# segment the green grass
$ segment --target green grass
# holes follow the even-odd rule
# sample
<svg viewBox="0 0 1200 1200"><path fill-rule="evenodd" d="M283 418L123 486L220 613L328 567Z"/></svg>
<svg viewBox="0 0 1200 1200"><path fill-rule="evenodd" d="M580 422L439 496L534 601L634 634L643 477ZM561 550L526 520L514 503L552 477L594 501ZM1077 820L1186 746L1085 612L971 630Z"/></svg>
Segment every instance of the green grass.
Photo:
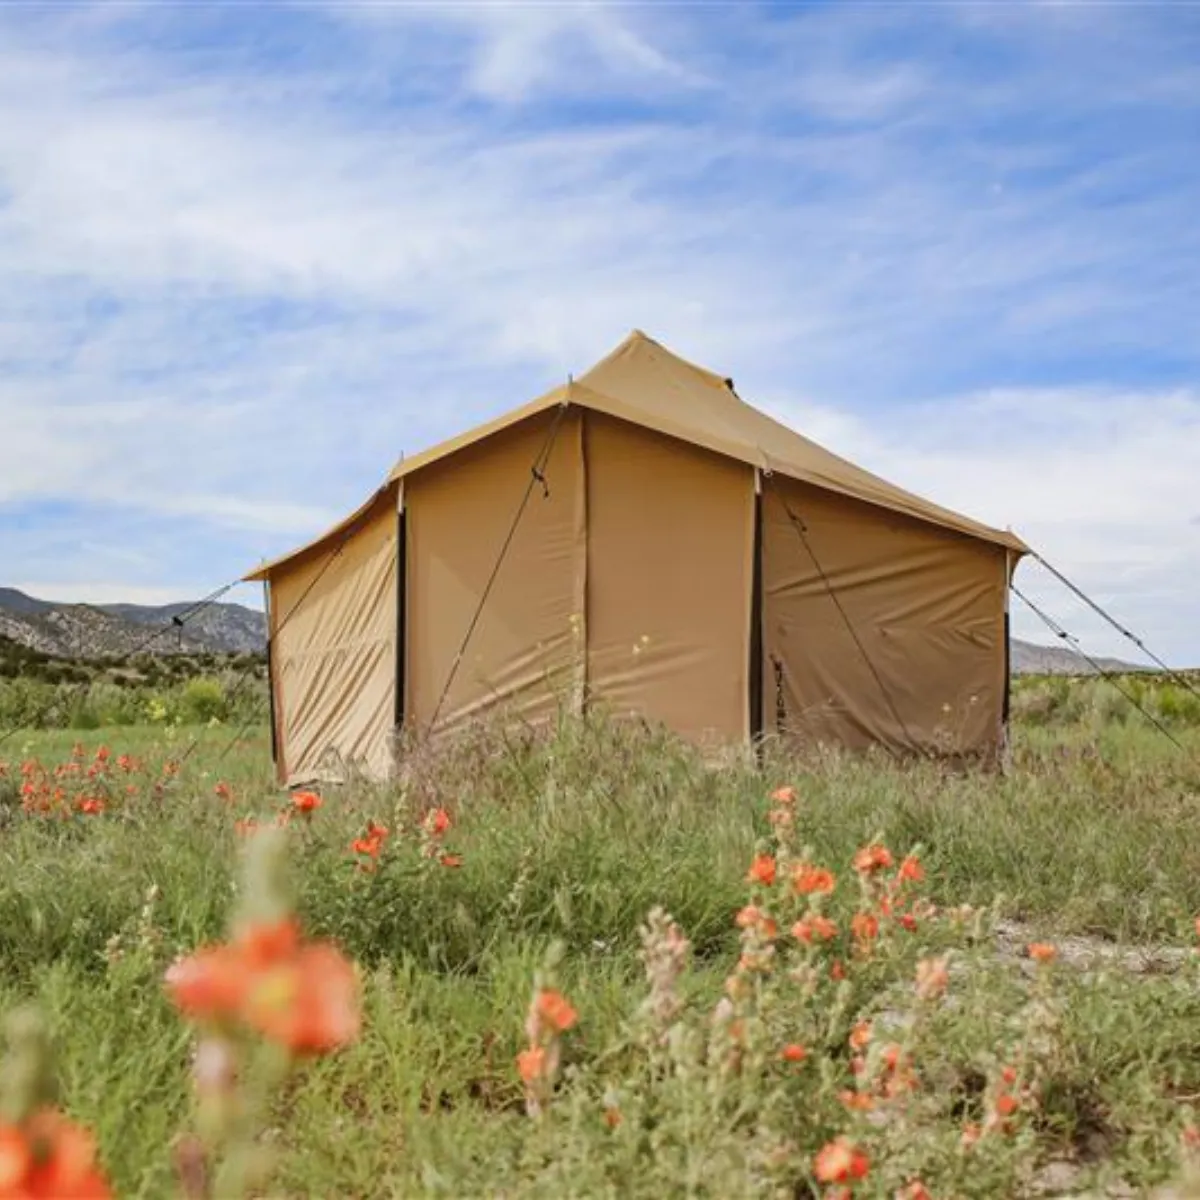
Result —
<svg viewBox="0 0 1200 1200"><path fill-rule="evenodd" d="M1189 964L1179 975L1142 978L1053 967L1034 983L964 931L939 919L889 941L840 988L823 976L812 995L779 971L755 987L747 1065L734 1081L695 1048L711 1036L709 1017L739 957L735 916L750 896L746 866L770 837L768 792L785 782L797 788L800 841L844 880L829 910L844 928L858 901L848 864L858 846L877 838L900 853L918 845L928 876L922 892L939 906L992 904L1049 939L1071 933L1192 945L1200 901L1200 736L1181 726L1186 755L1132 722L1023 726L1007 774L980 774L833 756L709 770L666 738L566 724L553 739L518 744L489 736L426 764L404 788L336 788L293 841L292 870L305 929L337 940L364 968L366 1021L360 1042L305 1069L279 1098L272 1120L283 1155L275 1196L807 1195L814 1150L843 1129L868 1147L874 1165L861 1194L889 1195L918 1174L936 1195L1014 1195L1037 1164L1061 1157L1143 1188L1174 1173L1188 1097L1200 1094L1200 978ZM163 998L160 975L173 956L225 934L240 843L234 820L279 808L261 728L221 760L232 730L200 727L30 733L0 749L9 766L0 783L0 1007L38 999L53 1026L65 1107L94 1129L120 1196L171 1196L170 1141L189 1125L188 1031ZM949 949L957 966L948 1004L919 1018L910 1041L925 1086L896 1125L877 1127L841 1109L836 1093L850 1084L844 1038L856 1013L914 1011L906 987L918 958ZM526 1117L514 1064L534 975L553 941L566 947L557 978L581 1016L564 1041L567 1078L547 1120ZM20 762L66 760L76 739L142 760L107 788L104 815L63 820L21 812ZM646 991L638 931L655 905L665 906L691 941L694 963L679 987L687 1002L669 1051L648 1044L634 1014ZM996 1056L1025 1056L1037 1078L1041 1105L1013 1135L971 1160L958 1149L962 1123L977 1116ZM402 833L373 876L356 871L347 848L370 818L400 830L438 803L455 819L446 842L465 861L458 871L423 862ZM812 1059L788 1075L771 1048L793 1038L809 1045ZM626 1119L615 1131L604 1126L600 1096L616 1085ZM200 743L157 795L164 768L195 738ZM770 899L785 930L798 900Z"/></svg>

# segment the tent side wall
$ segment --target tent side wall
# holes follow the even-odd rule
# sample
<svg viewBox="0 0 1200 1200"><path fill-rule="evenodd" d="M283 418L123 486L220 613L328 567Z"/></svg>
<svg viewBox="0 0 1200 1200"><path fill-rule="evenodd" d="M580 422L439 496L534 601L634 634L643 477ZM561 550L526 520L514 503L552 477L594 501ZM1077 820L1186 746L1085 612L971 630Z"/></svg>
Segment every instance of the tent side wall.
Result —
<svg viewBox="0 0 1200 1200"><path fill-rule="evenodd" d="M1005 626L1008 574L1007 549L775 475L764 481L763 507L764 715L766 729L808 741L838 743L861 749L878 740L898 752L916 751L969 755L994 753L1002 743L1007 675Z"/></svg>
<svg viewBox="0 0 1200 1200"><path fill-rule="evenodd" d="M575 709L579 704L586 555L581 409L555 407L459 450L405 478L406 542L406 725L423 736L457 729L496 706L528 722L546 718L564 704ZM550 447L541 472L545 486L530 473ZM518 521L517 514L529 485L533 488Z"/></svg>
<svg viewBox="0 0 1200 1200"><path fill-rule="evenodd" d="M588 696L618 717L633 715L659 722L702 746L746 739L750 732L749 682L754 554L755 471L748 465L591 410L585 416L585 452L587 487L587 580Z"/></svg>
<svg viewBox="0 0 1200 1200"><path fill-rule="evenodd" d="M396 672L397 546L396 488L387 488L351 527L270 574L270 640L276 727L277 775L288 785L318 779L326 754L351 762L375 777L385 777L391 769Z"/></svg>

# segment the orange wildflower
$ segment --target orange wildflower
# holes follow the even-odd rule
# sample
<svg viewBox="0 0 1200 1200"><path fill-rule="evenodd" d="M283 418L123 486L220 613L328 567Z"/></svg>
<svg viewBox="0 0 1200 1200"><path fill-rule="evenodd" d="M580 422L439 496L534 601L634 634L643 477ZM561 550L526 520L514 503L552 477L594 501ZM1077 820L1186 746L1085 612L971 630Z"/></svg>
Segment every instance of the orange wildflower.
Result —
<svg viewBox="0 0 1200 1200"><path fill-rule="evenodd" d="M791 932L796 939L809 945L815 940L823 941L830 940L837 935L837 926L832 920L819 914L814 914L796 922L792 927Z"/></svg>
<svg viewBox="0 0 1200 1200"><path fill-rule="evenodd" d="M804 1061L807 1056L807 1051L805 1047L798 1043L788 1043L781 1051L781 1058L785 1061L791 1063L798 1063Z"/></svg>
<svg viewBox="0 0 1200 1200"><path fill-rule="evenodd" d="M297 811L309 815L323 804L322 798L316 793L309 791L300 791L293 794L291 801L293 808Z"/></svg>
<svg viewBox="0 0 1200 1200"><path fill-rule="evenodd" d="M833 980L838 981L844 980L846 976L844 965L840 960L835 960L830 967L830 975Z"/></svg>
<svg viewBox="0 0 1200 1200"><path fill-rule="evenodd" d="M220 781L214 786L214 794L220 799L227 802L231 800L233 796L232 787L228 782Z"/></svg>
<svg viewBox="0 0 1200 1200"><path fill-rule="evenodd" d="M89 1132L71 1123L54 1109L42 1109L19 1126L0 1125L0 1196L21 1200L106 1200L112 1195L108 1184L94 1162L94 1142Z"/></svg>
<svg viewBox="0 0 1200 1200"><path fill-rule="evenodd" d="M1012 1094L1005 1092L997 1096L995 1103L995 1110L998 1115L1002 1117L1010 1117L1020 1108L1019 1101Z"/></svg>
<svg viewBox="0 0 1200 1200"><path fill-rule="evenodd" d="M774 885L776 874L776 862L773 856L764 854L755 857L747 874L747 881L756 882L768 887Z"/></svg>
<svg viewBox="0 0 1200 1200"><path fill-rule="evenodd" d="M858 912L853 917L851 921L851 929L853 936L861 942L869 942L877 936L879 931L879 921L873 914Z"/></svg>
<svg viewBox="0 0 1200 1200"><path fill-rule="evenodd" d="M844 1183L865 1178L869 1169L869 1160L866 1154L843 1135L826 1144L815 1157L813 1167L815 1178L822 1183Z"/></svg>
<svg viewBox="0 0 1200 1200"><path fill-rule="evenodd" d="M6 1125L0 1127L0 1194L12 1194L23 1185L32 1164L32 1156L23 1133L19 1129Z"/></svg>
<svg viewBox="0 0 1200 1200"><path fill-rule="evenodd" d="M432 836L439 837L448 831L452 824L450 816L444 809L440 807L429 812L426 816L424 823L425 830Z"/></svg>
<svg viewBox="0 0 1200 1200"><path fill-rule="evenodd" d="M795 788L791 786L783 786L774 790L770 795L770 799L774 802L779 804L790 805L795 804L797 797L797 793Z"/></svg>
<svg viewBox="0 0 1200 1200"><path fill-rule="evenodd" d="M356 1040L360 1030L360 1016L354 967L336 947L327 943L315 943L299 947L298 952L252 979L244 1005L244 1016L248 1024L269 1039L285 1046L296 1054L322 1054Z"/></svg>
<svg viewBox="0 0 1200 1200"><path fill-rule="evenodd" d="M743 929L754 928L765 938L772 939L778 935L778 924L762 909L752 904L746 906L739 911L735 920L738 927Z"/></svg>
<svg viewBox="0 0 1200 1200"><path fill-rule="evenodd" d="M825 894L832 893L835 887L835 877L829 870L803 863L798 865L793 869L792 880L793 889L799 894Z"/></svg>
<svg viewBox="0 0 1200 1200"><path fill-rule="evenodd" d="M331 942L302 943L296 921L291 919L247 928L228 943L206 947L170 966L165 979L169 996L182 1013L195 1019L228 1023L241 1022L297 1053L321 1053L356 1040L360 1022L356 979L353 966Z"/></svg>
<svg viewBox="0 0 1200 1200"><path fill-rule="evenodd" d="M104 812L105 808L105 803L103 799L96 797L84 797L79 801L78 808L81 813L91 815L98 815Z"/></svg>
<svg viewBox="0 0 1200 1200"><path fill-rule="evenodd" d="M447 868L458 868L462 866L463 860L462 855L446 853L440 856L439 861L440 865Z"/></svg>
<svg viewBox="0 0 1200 1200"><path fill-rule="evenodd" d="M913 855L908 855L901 862L897 875L898 880L908 881L918 883L924 880L924 871L917 857Z"/></svg>
<svg viewBox="0 0 1200 1200"><path fill-rule="evenodd" d="M1027 950L1030 958L1040 963L1049 963L1057 957L1057 949L1053 944L1038 942L1028 944Z"/></svg>
<svg viewBox="0 0 1200 1200"><path fill-rule="evenodd" d="M222 945L205 948L175 962L167 970L165 980L168 993L174 1004L185 1016L206 1020L227 1020L236 1014L244 997L246 982L246 968L230 947Z"/></svg>
<svg viewBox="0 0 1200 1200"><path fill-rule="evenodd" d="M874 844L861 848L855 855L853 861L853 868L860 873L865 874L891 867L894 861L890 852L886 847Z"/></svg>
<svg viewBox="0 0 1200 1200"><path fill-rule="evenodd" d="M545 1048L540 1046L531 1046L517 1054L517 1068L524 1083L531 1084L542 1077L545 1069L546 1052Z"/></svg>
<svg viewBox="0 0 1200 1200"><path fill-rule="evenodd" d="M560 992L550 989L544 989L538 993L535 1004L538 1016L558 1032L564 1032L574 1026L577 1020L577 1012Z"/></svg>
<svg viewBox="0 0 1200 1200"><path fill-rule="evenodd" d="M849 1039L850 1046L856 1050L863 1050L870 1044L872 1037L872 1024L868 1021L863 1021L856 1024L852 1030Z"/></svg>
<svg viewBox="0 0 1200 1200"><path fill-rule="evenodd" d="M365 836L355 840L351 844L351 851L356 854L366 856L372 859L377 859L388 834L387 828L370 821ZM372 869L366 864L360 864L366 869Z"/></svg>
<svg viewBox="0 0 1200 1200"><path fill-rule="evenodd" d="M908 1184L897 1193L897 1200L932 1200L932 1196L921 1180L914 1180Z"/></svg>
<svg viewBox="0 0 1200 1200"><path fill-rule="evenodd" d="M869 1093L850 1090L843 1090L839 1095L839 1100L848 1110L865 1112L873 1110L875 1106L875 1100Z"/></svg>

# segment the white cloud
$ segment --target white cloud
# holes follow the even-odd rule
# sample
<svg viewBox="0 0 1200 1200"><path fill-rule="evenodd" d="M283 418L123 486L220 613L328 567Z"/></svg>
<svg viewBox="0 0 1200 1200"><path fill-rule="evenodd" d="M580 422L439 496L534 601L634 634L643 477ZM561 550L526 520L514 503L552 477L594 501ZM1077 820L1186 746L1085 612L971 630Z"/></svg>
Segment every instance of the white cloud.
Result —
<svg viewBox="0 0 1200 1200"><path fill-rule="evenodd" d="M466 36L467 50L462 56L463 82L470 90L485 98L515 105L543 92L589 94L672 85L706 86L705 76L663 51L645 25L653 10L581 1L570 4L495 3L450 4L413 0L403 4L373 5L344 5L334 2L321 5L334 17L368 25L374 35L407 38L433 26Z"/></svg>
<svg viewBox="0 0 1200 1200"><path fill-rule="evenodd" d="M1120 589L1120 600L1200 661L1183 582L1194 568L1195 389L1200 173L1184 151L1197 103L1189 49L1134 13L1000 17L993 6L929 11L817 8L784 15L654 6L306 5L264 27L245 11L184 6L0 13L0 390L6 459L0 479L0 554L13 574L48 580L67 525L42 547L28 532L43 506L77 505L75 546L101 546L119 512L124 542L148 547L136 569L108 553L71 565L72 579L104 579L92 562L142 588L183 562L168 531L183 527L199 546L185 577L220 581L322 528L371 490L392 460L525 399L586 366L635 325L734 378L749 401L778 398L803 431L932 498L1018 529L1096 585Z"/></svg>

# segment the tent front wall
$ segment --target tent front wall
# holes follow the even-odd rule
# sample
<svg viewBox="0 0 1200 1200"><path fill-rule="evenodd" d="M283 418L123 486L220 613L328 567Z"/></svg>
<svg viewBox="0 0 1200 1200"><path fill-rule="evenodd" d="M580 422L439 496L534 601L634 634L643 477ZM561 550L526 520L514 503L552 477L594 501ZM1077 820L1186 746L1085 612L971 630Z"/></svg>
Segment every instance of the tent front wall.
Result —
<svg viewBox="0 0 1200 1200"><path fill-rule="evenodd" d="M751 468L614 418L575 407L537 415L406 478L406 722L420 734L442 734L497 709L534 724L564 707L575 712L585 697L615 714L659 721L696 741L743 739L747 734L754 483ZM512 523L548 442L551 450L516 526Z"/></svg>
<svg viewBox="0 0 1200 1200"><path fill-rule="evenodd" d="M283 782L293 784L318 778L327 758L355 763L375 777L385 776L390 770L395 709L397 613L397 538L396 488L386 490L351 528L270 575L271 666L275 699L277 769Z"/></svg>
<svg viewBox="0 0 1200 1200"><path fill-rule="evenodd" d="M593 411L584 418L587 495L587 587L588 695L619 716L635 715L661 723L700 744L744 739L749 733L749 670L754 529L754 472L750 466Z"/></svg>
<svg viewBox="0 0 1200 1200"><path fill-rule="evenodd" d="M1007 588L1007 550L773 474L763 482L763 711L765 728L806 741L836 743L862 749L878 741L894 750L965 754L994 752L1001 739L1006 688L1005 619Z"/></svg>
<svg viewBox="0 0 1200 1200"><path fill-rule="evenodd" d="M750 691L755 562L755 472L751 466L609 415L572 406L543 411L407 476L402 483L405 561L398 571L399 501L393 484L342 534L272 571L270 609L278 771L288 784L314 778L328 753L384 778L392 766L398 673L404 672L403 716L422 735L455 729L498 708L531 723L588 700L616 714L659 722L700 744L739 741L751 735ZM1006 549L775 474L763 479L761 502L761 701L764 732L860 747L880 741L897 750L987 751L1000 742L1006 686L1004 613L1007 588ZM397 630L403 613L405 644L397 660Z"/></svg>
<svg viewBox="0 0 1200 1200"><path fill-rule="evenodd" d="M578 698L584 595L584 489L581 410L555 407L462 450L406 478L404 496L407 552L406 723L421 735L454 729L498 705L531 722ZM530 472L544 459L541 484ZM517 514L532 484L518 521Z"/></svg>

